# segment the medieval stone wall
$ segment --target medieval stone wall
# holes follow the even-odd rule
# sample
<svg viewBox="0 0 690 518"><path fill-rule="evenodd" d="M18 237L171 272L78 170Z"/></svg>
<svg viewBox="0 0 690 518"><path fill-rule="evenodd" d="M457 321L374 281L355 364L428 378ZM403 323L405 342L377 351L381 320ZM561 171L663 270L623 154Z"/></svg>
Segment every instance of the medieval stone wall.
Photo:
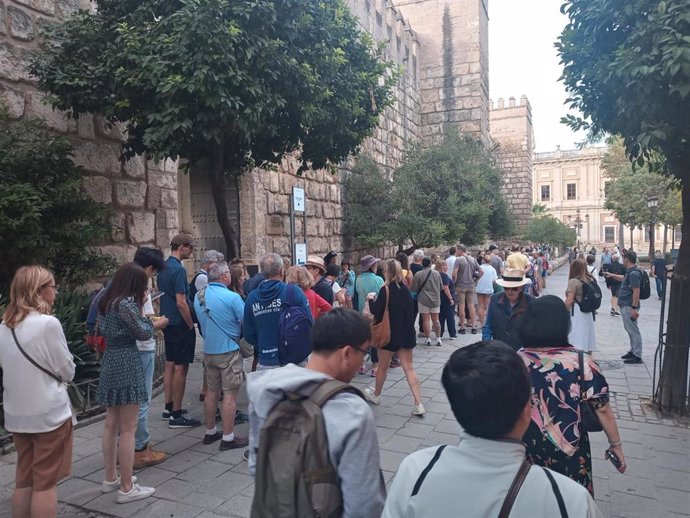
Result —
<svg viewBox="0 0 690 518"><path fill-rule="evenodd" d="M496 105L491 103L490 121L491 137L495 143L499 144L497 155L504 179L503 192L518 230L524 229L531 219L532 215L532 174L534 155L534 136L532 122L531 105L526 97L522 96L518 105L513 97L509 99L507 107L503 99L499 99Z"/></svg>
<svg viewBox="0 0 690 518"><path fill-rule="evenodd" d="M45 96L37 89L36 82L26 69L28 55L36 46L35 31L40 24L60 19L77 8L90 9L90 2L86 0L0 0L0 99L6 103L13 118L35 117L43 119L50 129L70 139L74 145L74 162L85 169L85 191L95 200L110 205L112 209L113 231L110 241L103 245L104 252L111 254L120 262L131 261L137 245L153 245L167 248L178 227L177 166L174 162L155 163L138 157L124 163L120 161L120 148L121 134L117 128L108 126L100 117L82 116L76 121L68 119L61 113L53 110L43 102Z"/></svg>

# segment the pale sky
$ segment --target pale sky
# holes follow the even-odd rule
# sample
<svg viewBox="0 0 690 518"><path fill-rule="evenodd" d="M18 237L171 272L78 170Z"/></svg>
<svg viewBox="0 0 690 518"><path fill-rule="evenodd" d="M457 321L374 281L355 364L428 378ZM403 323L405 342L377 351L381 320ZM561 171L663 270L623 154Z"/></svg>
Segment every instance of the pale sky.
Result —
<svg viewBox="0 0 690 518"><path fill-rule="evenodd" d="M568 20L560 12L561 0L489 0L489 44L490 97L496 102L502 96L508 104L508 97L514 96L518 103L521 96L526 95L531 103L537 152L554 151L559 144L564 149L573 149L577 142L584 140L584 134L574 134L567 126L560 124L560 118L567 113L567 108L563 103L567 97L563 84L558 81L561 73L557 51L553 45Z"/></svg>

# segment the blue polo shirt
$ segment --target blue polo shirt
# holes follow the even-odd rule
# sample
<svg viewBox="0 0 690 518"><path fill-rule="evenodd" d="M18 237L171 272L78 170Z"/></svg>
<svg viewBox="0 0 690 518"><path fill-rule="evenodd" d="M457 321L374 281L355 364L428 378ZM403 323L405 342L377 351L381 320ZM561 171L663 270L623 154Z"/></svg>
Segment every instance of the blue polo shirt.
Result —
<svg viewBox="0 0 690 518"><path fill-rule="evenodd" d="M157 274L158 289L165 293L160 300L160 313L169 319L169 326L187 326L181 315L177 307L176 294L181 293L187 296L188 291L187 272L180 260L171 255L166 261L166 267Z"/></svg>
<svg viewBox="0 0 690 518"><path fill-rule="evenodd" d="M204 338L204 354L225 354L239 349L238 341L242 333L242 322L244 314L244 303L238 294L230 290L220 282L210 282L205 290L205 306L201 305L198 294L195 296L194 305Z"/></svg>
<svg viewBox="0 0 690 518"><path fill-rule="evenodd" d="M641 274L636 264L635 266L627 269L624 279L619 291L618 298L618 305L621 307L632 306L633 290L641 287Z"/></svg>

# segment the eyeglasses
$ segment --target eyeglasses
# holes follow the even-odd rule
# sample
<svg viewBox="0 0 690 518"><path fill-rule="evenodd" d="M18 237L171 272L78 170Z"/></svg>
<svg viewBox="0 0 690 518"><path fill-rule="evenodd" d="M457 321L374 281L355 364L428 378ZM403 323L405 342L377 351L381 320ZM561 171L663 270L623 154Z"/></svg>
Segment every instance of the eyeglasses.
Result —
<svg viewBox="0 0 690 518"><path fill-rule="evenodd" d="M506 291L520 291L523 289L520 287L507 287L503 289Z"/></svg>
<svg viewBox="0 0 690 518"><path fill-rule="evenodd" d="M42 288L51 288L55 291L58 292L59 290L59 285L55 284L56 285L47 285Z"/></svg>

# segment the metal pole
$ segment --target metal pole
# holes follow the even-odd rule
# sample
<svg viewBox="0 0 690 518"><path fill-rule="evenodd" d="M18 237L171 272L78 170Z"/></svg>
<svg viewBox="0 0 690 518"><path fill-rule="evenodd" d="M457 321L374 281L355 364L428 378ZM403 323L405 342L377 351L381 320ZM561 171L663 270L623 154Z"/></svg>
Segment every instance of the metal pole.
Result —
<svg viewBox="0 0 690 518"><path fill-rule="evenodd" d="M296 263L296 256L295 235L296 231L295 226L295 217L293 208L294 202L294 190L290 197L289 206L290 230L291 257L291 261L294 266Z"/></svg>

